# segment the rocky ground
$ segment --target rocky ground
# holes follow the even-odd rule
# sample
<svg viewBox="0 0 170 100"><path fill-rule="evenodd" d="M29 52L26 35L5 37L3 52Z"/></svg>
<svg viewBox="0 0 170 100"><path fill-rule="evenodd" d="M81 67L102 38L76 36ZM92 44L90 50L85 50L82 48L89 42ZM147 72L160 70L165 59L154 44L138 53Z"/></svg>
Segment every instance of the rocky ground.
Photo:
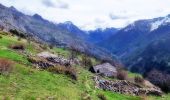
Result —
<svg viewBox="0 0 170 100"><path fill-rule="evenodd" d="M156 87L157 86L151 87L143 87L134 83L130 82L131 81L122 80L118 80L112 81L100 78L97 76L95 76L94 79L96 86L96 88L99 88L105 90L116 92L123 94L126 94L135 95L133 96L138 95L136 96L143 95L151 95L162 96L163 94L163 93L160 88Z"/></svg>

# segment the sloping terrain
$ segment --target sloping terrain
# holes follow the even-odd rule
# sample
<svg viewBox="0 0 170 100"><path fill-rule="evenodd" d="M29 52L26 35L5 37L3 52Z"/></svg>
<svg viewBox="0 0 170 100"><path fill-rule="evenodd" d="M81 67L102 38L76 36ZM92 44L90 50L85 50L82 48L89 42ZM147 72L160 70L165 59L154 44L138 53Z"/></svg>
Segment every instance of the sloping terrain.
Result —
<svg viewBox="0 0 170 100"><path fill-rule="evenodd" d="M20 12L16 9L13 7L6 7L0 4L0 28L8 31L11 30L16 30L28 36L32 36L42 41L56 46L63 47L67 47L71 48L72 46L82 52L86 52L90 54L90 55L94 55L99 58L109 58L114 57L114 55L110 55L110 52L109 52L104 49L94 45L90 44L90 42L84 41L84 39L86 36L86 34L83 35L82 31L72 24L71 25L67 23L59 24L54 24L54 23L47 20L43 19L40 15L36 14L32 16L26 15Z"/></svg>
<svg viewBox="0 0 170 100"><path fill-rule="evenodd" d="M17 39L19 38L8 33L0 32L1 39L0 40L0 58L4 58L10 60L14 62L13 66L13 70L7 75L0 75L0 98L3 99L16 99L14 100L29 99L33 100L38 99L45 99L66 100L83 100L81 99L87 100L87 98L91 98L93 100L98 100L98 94L102 94L105 95L108 100L138 100L141 98L134 96L124 95L98 89L96 89L92 78L94 75L82 67L78 65L76 66L75 67L77 71L78 77L77 81L73 80L66 75L60 74L54 74L44 70L35 69L30 63L27 59L27 56L22 51L18 50L14 50L9 48L11 44L24 44L26 48L25 51L30 53L32 54L36 54L45 50L45 51L54 52L55 54L59 54L64 56L67 57L70 51L59 48L54 47L53 49L44 49L44 47L39 44L32 42L29 43L27 40L23 39ZM93 59L94 64L97 63L94 59L95 58L90 58Z"/></svg>
<svg viewBox="0 0 170 100"><path fill-rule="evenodd" d="M138 72L139 73L146 73L154 69L156 69L160 71L170 73L170 68L169 64L170 58L169 51L170 53L170 46L169 48L170 39L168 38L169 39L163 38L165 39L162 39L155 41L150 44L143 50L142 50L130 58L129 58L127 62L129 62L128 64L131 70L134 71Z"/></svg>

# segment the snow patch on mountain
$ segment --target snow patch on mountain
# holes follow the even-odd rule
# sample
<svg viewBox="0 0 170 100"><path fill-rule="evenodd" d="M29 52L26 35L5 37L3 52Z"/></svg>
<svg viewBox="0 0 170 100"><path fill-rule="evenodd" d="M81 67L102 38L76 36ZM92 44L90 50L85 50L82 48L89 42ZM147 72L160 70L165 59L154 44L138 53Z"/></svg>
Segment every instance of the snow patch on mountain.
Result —
<svg viewBox="0 0 170 100"><path fill-rule="evenodd" d="M159 28L160 26L170 22L170 18L168 16L164 18L163 17L160 21L160 19L155 21L156 22L151 23L151 27L150 31L153 31Z"/></svg>
<svg viewBox="0 0 170 100"><path fill-rule="evenodd" d="M125 28L124 29L125 32L127 32L131 30L135 27L135 24L133 23L129 25Z"/></svg>

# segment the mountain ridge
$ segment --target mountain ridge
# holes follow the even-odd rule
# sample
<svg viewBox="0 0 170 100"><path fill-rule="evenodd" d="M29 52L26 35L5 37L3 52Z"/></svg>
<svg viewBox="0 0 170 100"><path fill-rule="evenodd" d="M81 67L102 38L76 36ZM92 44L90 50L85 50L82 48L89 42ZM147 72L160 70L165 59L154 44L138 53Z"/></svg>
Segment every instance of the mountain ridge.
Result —
<svg viewBox="0 0 170 100"><path fill-rule="evenodd" d="M89 54L97 57L101 59L105 58L110 59L116 59L116 57L106 50L105 49L92 44L89 42L84 40L84 39L86 36L86 34L76 26L72 24L72 25L69 26L74 28L70 30L67 28L67 24L59 24L57 25L47 20L42 18L40 15L36 14L32 16L26 15L20 12L14 8L9 8L2 5L0 7L0 26L4 26L7 31L14 29L19 30L28 35L30 35L36 37L42 41L44 42L58 46L69 48L70 48L73 46L79 50L81 52L85 52ZM63 25L64 27L61 26Z"/></svg>

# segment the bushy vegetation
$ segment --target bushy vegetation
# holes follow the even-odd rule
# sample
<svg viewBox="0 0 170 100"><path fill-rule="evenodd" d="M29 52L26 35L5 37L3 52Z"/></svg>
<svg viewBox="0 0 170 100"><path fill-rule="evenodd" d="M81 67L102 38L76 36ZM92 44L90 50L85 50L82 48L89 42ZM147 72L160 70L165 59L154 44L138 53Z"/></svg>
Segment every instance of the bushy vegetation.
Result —
<svg viewBox="0 0 170 100"><path fill-rule="evenodd" d="M106 95L100 94L97 95L100 100L106 100L108 99L104 96Z"/></svg>
<svg viewBox="0 0 170 100"><path fill-rule="evenodd" d="M93 65L91 59L91 58L86 55L83 55L82 58L82 62L83 66L86 66L84 67L88 69L91 68Z"/></svg>
<svg viewBox="0 0 170 100"><path fill-rule="evenodd" d="M22 38L26 38L26 35L24 33L20 32L19 31L15 29L12 29L9 31L13 34Z"/></svg>
<svg viewBox="0 0 170 100"><path fill-rule="evenodd" d="M122 80L126 80L128 76L128 72L124 70L120 69L122 70L118 70L117 75L117 79Z"/></svg>
<svg viewBox="0 0 170 100"><path fill-rule="evenodd" d="M54 73L63 74L70 76L72 79L77 80L77 76L76 69L72 67L58 66L54 66L56 67L52 67L48 68L48 72L49 71Z"/></svg>
<svg viewBox="0 0 170 100"><path fill-rule="evenodd" d="M2 75L6 74L5 75L9 74L12 70L13 65L12 61L5 59L0 58L0 74L4 74Z"/></svg>
<svg viewBox="0 0 170 100"><path fill-rule="evenodd" d="M136 82L134 83L143 84L144 83L144 79L143 78L139 76L135 76L134 81Z"/></svg>
<svg viewBox="0 0 170 100"><path fill-rule="evenodd" d="M19 44L12 44L8 47L15 50L25 50L25 45L21 43Z"/></svg>
<svg viewBox="0 0 170 100"><path fill-rule="evenodd" d="M167 73L163 73L161 72L156 70L152 70L152 71L148 73L147 78L149 81L158 86L165 92L169 92L170 90L170 75L166 74Z"/></svg>

